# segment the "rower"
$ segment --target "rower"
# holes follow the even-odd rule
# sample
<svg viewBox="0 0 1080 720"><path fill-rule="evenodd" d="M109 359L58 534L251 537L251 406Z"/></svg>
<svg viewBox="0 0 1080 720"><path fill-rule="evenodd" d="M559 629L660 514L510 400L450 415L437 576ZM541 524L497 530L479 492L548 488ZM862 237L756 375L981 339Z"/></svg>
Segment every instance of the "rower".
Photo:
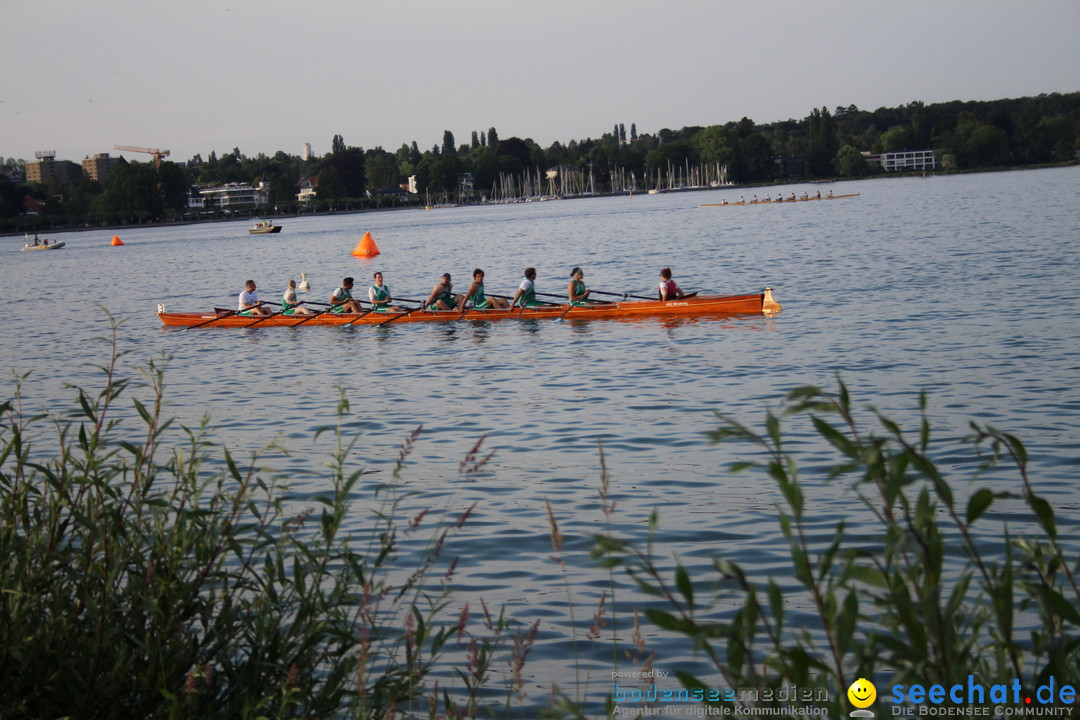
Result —
<svg viewBox="0 0 1080 720"><path fill-rule="evenodd" d="M663 268L660 272L661 281L658 288L659 300L664 301L685 297L685 293L682 290L672 279L672 272L670 268Z"/></svg>
<svg viewBox="0 0 1080 720"><path fill-rule="evenodd" d="M465 300L462 306L463 315L466 311L466 305L471 305L472 309L480 310L489 309L505 309L509 308L509 303L505 299L485 295L484 282L485 273L482 269L476 268L473 273L473 282L470 286L465 295Z"/></svg>
<svg viewBox="0 0 1080 720"><path fill-rule="evenodd" d="M530 307L537 307L540 303L536 301L535 285L536 271L534 267L529 267L524 272L524 278L517 292L511 301L511 306Z"/></svg>
<svg viewBox="0 0 1080 720"><path fill-rule="evenodd" d="M286 315L311 315L316 314L310 309L303 306L303 302L298 300L296 290L297 285L295 280L290 279L282 299L281 314Z"/></svg>
<svg viewBox="0 0 1080 720"><path fill-rule="evenodd" d="M248 316L253 315L269 315L273 312L259 301L256 291L256 283L252 280L245 281L245 290L240 293L238 300L238 309L236 314Z"/></svg>
<svg viewBox="0 0 1080 720"><path fill-rule="evenodd" d="M392 297L388 288L384 283L382 272L375 272L373 276L374 284L369 288L368 292L369 300L372 306L372 311L376 312L385 313L389 311L398 312L404 312L403 308L392 306Z"/></svg>
<svg viewBox="0 0 1080 720"><path fill-rule="evenodd" d="M463 296L453 294L452 289L452 282L450 273L444 273L441 278L439 283L434 287L429 297L424 304L429 310L451 310L456 308L465 301Z"/></svg>
<svg viewBox="0 0 1080 720"><path fill-rule="evenodd" d="M571 279L568 285L568 298L571 305L580 306L586 304L587 298L591 291L588 289L583 280L583 272L580 267L574 267L571 273Z"/></svg>
<svg viewBox="0 0 1080 720"><path fill-rule="evenodd" d="M334 290L330 297L331 312L340 313L362 313L361 305L353 297L351 293L353 286L353 277L344 277L341 287Z"/></svg>

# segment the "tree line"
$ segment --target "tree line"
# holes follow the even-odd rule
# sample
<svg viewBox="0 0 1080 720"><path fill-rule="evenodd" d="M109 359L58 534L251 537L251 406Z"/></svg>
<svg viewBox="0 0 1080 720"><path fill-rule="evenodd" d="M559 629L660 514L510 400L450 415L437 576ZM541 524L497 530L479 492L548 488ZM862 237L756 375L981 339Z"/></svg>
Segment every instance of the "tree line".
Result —
<svg viewBox="0 0 1080 720"><path fill-rule="evenodd" d="M543 192L548 168L580 178L579 191L602 193L651 189L673 177L694 178L692 168L715 168L711 177L738 184L768 183L782 179L853 178L880 172L863 154L934 149L940 171L969 171L1075 162L1080 151L1080 92L990 101L917 102L867 112L856 107L814 108L807 117L761 125L748 118L720 125L686 127L639 134L635 125L617 124L600 138L557 142L546 148L527 138L500 138L495 128L472 132L468 142L458 143L453 133L445 130L442 143L422 151L415 140L393 151L347 145L341 134L332 137L330 153L307 159L281 151L248 157L237 148L223 154L196 155L184 164L120 161L103 184L86 177L76 163L69 163L73 179L65 185L17 182L0 173L0 231L123 224L192 218L187 199L192 186L269 182L269 203L250 212L272 214L384 207L389 205L484 201L515 192ZM302 180L317 182L317 199L311 204L298 203L297 193ZM0 158L0 171L17 170L24 162ZM797 158L801 174L794 176L781 158ZM411 177L415 194L404 193ZM26 214L32 204L38 214Z"/></svg>

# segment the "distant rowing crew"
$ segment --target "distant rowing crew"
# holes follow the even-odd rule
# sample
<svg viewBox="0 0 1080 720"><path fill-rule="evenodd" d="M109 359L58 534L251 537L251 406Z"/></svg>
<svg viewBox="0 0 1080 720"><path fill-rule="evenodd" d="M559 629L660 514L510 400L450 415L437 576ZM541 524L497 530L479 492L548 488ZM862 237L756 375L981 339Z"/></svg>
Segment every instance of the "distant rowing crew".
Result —
<svg viewBox="0 0 1080 720"><path fill-rule="evenodd" d="M353 294L354 278L346 277L330 296L328 303L306 302L298 299L295 281L290 280L283 296L278 314L289 316L311 316L327 312L346 314L387 313L410 313L419 310L440 311L461 310L462 315L471 310L523 308L554 304L537 300L537 296L561 297L537 292L535 282L538 272L532 266L524 271L524 277L513 297L487 294L484 285L485 272L478 268L473 271L473 281L466 293L454 293L451 274L444 273L425 301L401 299L397 302L420 303L417 307L406 309L397 305L380 271L373 274L373 283L368 290L369 309L365 311ZM238 299L237 316L274 316L269 304L258 299L256 282L248 280ZM567 288L568 307L581 307L591 302L608 303L603 300L588 300L593 291L586 286L582 269L574 267ZM673 280L670 268L660 270L660 282L657 289L657 296L660 302L688 297ZM326 310L318 312L304 306L308 304L326 306Z"/></svg>
<svg viewBox="0 0 1080 720"><path fill-rule="evenodd" d="M709 207L732 206L800 202L819 200L829 200L856 197L861 193L853 193L836 195L830 190L824 197L819 190L812 196L805 192L798 196L793 192L786 198L779 192L775 200L768 195L761 199L755 194L749 202L741 195L738 201L729 203L725 198L718 203L703 204L699 207Z"/></svg>

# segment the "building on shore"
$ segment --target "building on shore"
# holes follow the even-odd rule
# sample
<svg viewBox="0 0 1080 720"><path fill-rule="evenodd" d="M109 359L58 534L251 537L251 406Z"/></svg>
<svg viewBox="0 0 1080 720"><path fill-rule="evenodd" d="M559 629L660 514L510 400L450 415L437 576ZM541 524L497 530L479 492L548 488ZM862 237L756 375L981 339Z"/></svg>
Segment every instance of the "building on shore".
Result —
<svg viewBox="0 0 1080 720"><path fill-rule="evenodd" d="M916 151L909 151L881 153L880 162L883 169L887 172L914 170L934 170L937 165L934 150L918 150Z"/></svg>
<svg viewBox="0 0 1080 720"><path fill-rule="evenodd" d="M220 208L228 210L248 209L268 204L270 185L264 181L260 181L255 187L248 183L230 183L219 186L199 189L199 193L203 201L203 207L210 208Z"/></svg>
<svg viewBox="0 0 1080 720"><path fill-rule="evenodd" d="M121 158L117 157L111 157L109 153L98 153L91 156L85 157L82 162L83 173L92 180L100 182L104 184L112 170L121 162Z"/></svg>
<svg viewBox="0 0 1080 720"><path fill-rule="evenodd" d="M318 181L316 175L302 180L299 186L299 191L297 195L297 201L304 204L310 203L314 201L317 195L317 187Z"/></svg>
<svg viewBox="0 0 1080 720"><path fill-rule="evenodd" d="M47 184L52 183L60 185L67 185L73 178L69 166L74 164L67 161L56 161L54 151L40 151L35 153L36 160L25 164L26 178L27 182L35 182Z"/></svg>

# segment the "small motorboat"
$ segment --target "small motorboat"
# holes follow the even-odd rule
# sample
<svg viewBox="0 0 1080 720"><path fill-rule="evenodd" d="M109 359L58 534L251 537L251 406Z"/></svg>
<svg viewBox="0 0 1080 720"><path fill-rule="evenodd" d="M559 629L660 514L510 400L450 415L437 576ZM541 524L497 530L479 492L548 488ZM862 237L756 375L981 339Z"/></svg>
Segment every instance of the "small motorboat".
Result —
<svg viewBox="0 0 1080 720"><path fill-rule="evenodd" d="M281 226L275 226L271 220L259 220L249 230L249 234L271 234L281 232Z"/></svg>
<svg viewBox="0 0 1080 720"><path fill-rule="evenodd" d="M48 239L39 242L36 238L33 243L29 242L20 250L23 251L29 251L50 250L59 249L65 246L65 242L50 242Z"/></svg>

